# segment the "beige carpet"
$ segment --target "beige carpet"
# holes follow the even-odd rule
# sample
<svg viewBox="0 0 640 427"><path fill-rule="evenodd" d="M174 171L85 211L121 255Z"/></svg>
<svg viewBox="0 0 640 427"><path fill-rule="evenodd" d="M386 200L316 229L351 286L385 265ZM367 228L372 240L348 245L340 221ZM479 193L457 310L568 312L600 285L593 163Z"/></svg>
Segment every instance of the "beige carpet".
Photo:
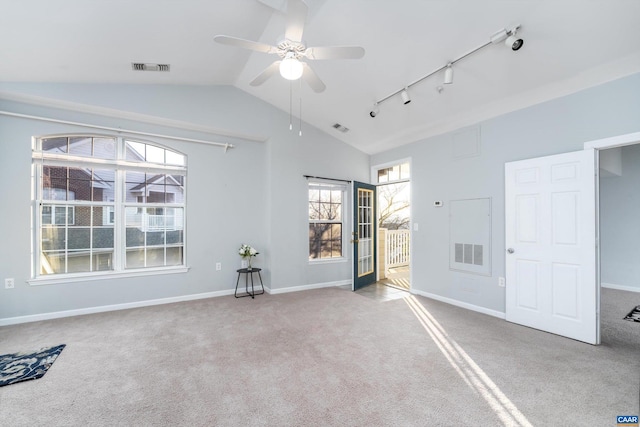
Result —
<svg viewBox="0 0 640 427"><path fill-rule="evenodd" d="M564 425L613 426L617 415L639 414L640 325L620 320L640 300L640 294L603 290L603 345L595 347L419 297L381 302L338 288L318 290L240 299L227 297L47 321L0 328L0 354L64 343L68 346L44 378L0 388L0 425L5 426L344 426L472 426L517 425L556 426Z"/></svg>

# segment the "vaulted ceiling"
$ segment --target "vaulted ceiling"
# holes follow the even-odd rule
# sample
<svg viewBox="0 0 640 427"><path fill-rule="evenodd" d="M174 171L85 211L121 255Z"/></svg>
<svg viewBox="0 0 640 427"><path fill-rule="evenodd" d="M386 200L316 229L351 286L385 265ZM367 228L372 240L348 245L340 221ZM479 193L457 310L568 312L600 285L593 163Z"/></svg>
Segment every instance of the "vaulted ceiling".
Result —
<svg viewBox="0 0 640 427"><path fill-rule="evenodd" d="M304 83L290 83L277 75L255 88L248 83L275 59L273 55L216 44L213 36L223 34L273 45L284 37L286 0L26 0L20 1L2 0L0 19L0 82L41 82L233 85L289 113L292 97L293 115L299 116L301 99L303 120L369 154L475 123L484 119L640 71L640 1L634 0L356 0L306 0L309 9L303 39L307 46L363 46L367 54L361 59L310 61L311 66L326 85L326 91L317 94ZM494 32L520 24L524 47L515 52L501 44L489 46L455 64L453 85L442 85L442 72L410 87L411 104L403 105L398 95L381 103L378 117L370 118L372 104L485 43ZM170 73L132 71L131 62L171 64ZM337 122L350 130L344 134L332 127Z"/></svg>

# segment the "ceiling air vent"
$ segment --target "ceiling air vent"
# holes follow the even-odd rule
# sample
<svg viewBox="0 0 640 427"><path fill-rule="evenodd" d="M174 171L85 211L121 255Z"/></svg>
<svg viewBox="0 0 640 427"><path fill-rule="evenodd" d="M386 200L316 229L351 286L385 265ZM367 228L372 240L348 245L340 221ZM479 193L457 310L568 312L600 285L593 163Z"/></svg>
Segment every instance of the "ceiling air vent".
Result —
<svg viewBox="0 0 640 427"><path fill-rule="evenodd" d="M338 130L343 133L347 133L349 130L349 129L342 125L338 123L335 123L332 127Z"/></svg>
<svg viewBox="0 0 640 427"><path fill-rule="evenodd" d="M156 71L169 72L170 70L170 65L168 64L163 64L141 63L132 63L132 69L135 71Z"/></svg>

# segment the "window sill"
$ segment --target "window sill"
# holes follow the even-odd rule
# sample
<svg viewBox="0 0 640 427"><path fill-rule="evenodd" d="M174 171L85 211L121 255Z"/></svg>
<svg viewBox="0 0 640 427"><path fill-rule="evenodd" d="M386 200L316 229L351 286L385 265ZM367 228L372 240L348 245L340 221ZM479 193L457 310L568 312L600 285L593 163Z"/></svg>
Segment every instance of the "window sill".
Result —
<svg viewBox="0 0 640 427"><path fill-rule="evenodd" d="M341 257L342 258L317 259L319 260L309 260L309 265L318 265L327 264L344 263L349 262L349 259L345 257Z"/></svg>
<svg viewBox="0 0 640 427"><path fill-rule="evenodd" d="M184 273L189 272L189 267L181 266L177 267L167 267L150 269L132 270L118 272L90 273L92 274L83 273L62 275L44 276L28 280L27 283L32 286L49 285L83 282L88 282L100 280L138 277L158 275Z"/></svg>

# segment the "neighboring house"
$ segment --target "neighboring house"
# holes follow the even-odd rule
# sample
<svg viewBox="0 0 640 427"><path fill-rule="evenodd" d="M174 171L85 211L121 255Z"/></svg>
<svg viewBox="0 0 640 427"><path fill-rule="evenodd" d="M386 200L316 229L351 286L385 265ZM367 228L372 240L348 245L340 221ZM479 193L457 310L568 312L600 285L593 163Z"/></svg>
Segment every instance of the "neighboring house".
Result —
<svg viewBox="0 0 640 427"><path fill-rule="evenodd" d="M128 189L126 195L127 200L134 199L139 203L173 203L184 200L184 189L181 177L175 177L171 175L156 175L146 177L145 181ZM130 214L127 210L127 224L134 225L141 231L157 232L158 231L172 231L182 229L184 220L182 216L182 211L177 211L161 207L149 208L143 212L142 209L138 209L135 214Z"/></svg>

